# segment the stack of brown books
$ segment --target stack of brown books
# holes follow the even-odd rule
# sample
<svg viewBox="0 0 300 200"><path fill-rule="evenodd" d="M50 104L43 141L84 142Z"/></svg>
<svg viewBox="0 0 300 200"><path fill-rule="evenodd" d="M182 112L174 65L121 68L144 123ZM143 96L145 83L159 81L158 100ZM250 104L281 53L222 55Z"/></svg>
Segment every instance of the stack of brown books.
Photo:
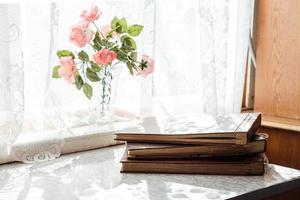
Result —
<svg viewBox="0 0 300 200"><path fill-rule="evenodd" d="M126 149L123 157L121 161L122 165L121 172L152 173L172 173L240 175L260 175L264 173L264 153L266 149L266 144L267 134L256 133L261 124L261 115L258 113L243 113L218 116L214 116L201 114L197 115L179 116L162 119L154 118L147 118L142 121L140 125L134 129L130 128L116 133L115 138L117 140L126 141Z"/></svg>

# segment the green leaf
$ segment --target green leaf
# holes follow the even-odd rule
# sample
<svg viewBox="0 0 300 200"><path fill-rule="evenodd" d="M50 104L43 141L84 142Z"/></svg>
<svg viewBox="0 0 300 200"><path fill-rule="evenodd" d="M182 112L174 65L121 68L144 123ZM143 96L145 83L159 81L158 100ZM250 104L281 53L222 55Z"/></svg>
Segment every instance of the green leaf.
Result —
<svg viewBox="0 0 300 200"><path fill-rule="evenodd" d="M52 78L61 78L59 74L58 75L58 71L61 66L57 65L58 66L54 66L53 69L52 74Z"/></svg>
<svg viewBox="0 0 300 200"><path fill-rule="evenodd" d="M120 40L123 45L126 41L125 40L129 37L127 35L123 35L120 39Z"/></svg>
<svg viewBox="0 0 300 200"><path fill-rule="evenodd" d="M100 43L102 46L106 46L104 47L109 49L115 44L112 42L110 42L106 39L102 39L101 41L100 39Z"/></svg>
<svg viewBox="0 0 300 200"><path fill-rule="evenodd" d="M112 30L116 31L117 33L121 33L126 32L127 28L127 23L125 19L126 18L119 19L116 17L115 16L111 22L111 26Z"/></svg>
<svg viewBox="0 0 300 200"><path fill-rule="evenodd" d="M134 60L135 62L137 59L137 52L131 52L130 54L130 58Z"/></svg>
<svg viewBox="0 0 300 200"><path fill-rule="evenodd" d="M93 72L100 72L102 68L97 64L92 61L90 61L91 69Z"/></svg>
<svg viewBox="0 0 300 200"><path fill-rule="evenodd" d="M112 19L111 23L111 27L112 29L116 29L117 25L117 23L119 20L116 16Z"/></svg>
<svg viewBox="0 0 300 200"><path fill-rule="evenodd" d="M81 76L78 74L75 76L75 84L77 89L80 90L81 89L83 85L83 81Z"/></svg>
<svg viewBox="0 0 300 200"><path fill-rule="evenodd" d="M98 30L95 34L93 41L93 46L96 50L100 51L98 50L101 50L101 39L99 35L99 34Z"/></svg>
<svg viewBox="0 0 300 200"><path fill-rule="evenodd" d="M89 57L87 53L83 50L78 53L78 58L83 61L88 62L89 61Z"/></svg>
<svg viewBox="0 0 300 200"><path fill-rule="evenodd" d="M122 33L122 27L120 23L118 21L116 24L116 32L120 34Z"/></svg>
<svg viewBox="0 0 300 200"><path fill-rule="evenodd" d="M84 83L83 87L83 91L84 93L87 97L87 98L91 99L91 98L93 94L93 90L91 86L87 83Z"/></svg>
<svg viewBox="0 0 300 200"><path fill-rule="evenodd" d="M134 75L134 69L137 67L133 64L135 63L127 62L126 64L128 69L129 69L130 74L133 75Z"/></svg>
<svg viewBox="0 0 300 200"><path fill-rule="evenodd" d="M58 50L56 53L59 58L64 57L71 56L74 60L75 57L73 53L71 51L67 50Z"/></svg>
<svg viewBox="0 0 300 200"><path fill-rule="evenodd" d="M91 68L87 68L86 73L87 78L91 81L94 82L100 81L101 80L99 76L98 77L97 73L94 72Z"/></svg>
<svg viewBox="0 0 300 200"><path fill-rule="evenodd" d="M122 61L126 63L128 60L128 58L127 53L123 52L122 49L118 48L119 47L115 47L110 50L114 51L117 55L117 59L120 61Z"/></svg>
<svg viewBox="0 0 300 200"><path fill-rule="evenodd" d="M121 32L123 33L127 31L127 22L125 18L124 17L122 18L118 21L118 25L119 23L121 27Z"/></svg>
<svg viewBox="0 0 300 200"><path fill-rule="evenodd" d="M131 26L130 26L128 30L128 34L133 37L137 36L142 32L143 28L143 26L141 25L136 24Z"/></svg>
<svg viewBox="0 0 300 200"><path fill-rule="evenodd" d="M126 62L127 60L127 55L123 53L119 52L118 54L117 52L117 59L121 61Z"/></svg>
<svg viewBox="0 0 300 200"><path fill-rule="evenodd" d="M131 51L136 49L136 42L130 37L125 35L121 37L122 46L121 49L125 51Z"/></svg>

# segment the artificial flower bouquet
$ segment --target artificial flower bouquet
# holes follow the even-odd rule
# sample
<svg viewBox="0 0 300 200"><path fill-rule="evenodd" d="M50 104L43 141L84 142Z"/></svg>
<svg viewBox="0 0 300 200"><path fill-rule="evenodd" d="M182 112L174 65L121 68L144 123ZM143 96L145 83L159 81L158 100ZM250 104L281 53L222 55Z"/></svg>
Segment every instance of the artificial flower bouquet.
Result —
<svg viewBox="0 0 300 200"><path fill-rule="evenodd" d="M113 77L111 70L119 63L125 63L131 75L140 75L144 77L153 72L154 68L154 60L148 56L137 52L137 46L134 38L138 36L143 31L143 26L138 24L128 25L126 19L114 17L109 24L102 27L97 27L96 20L100 19L101 13L96 5L89 10L83 10L80 16L82 19L79 23L73 26L69 35L69 41L81 49L77 53L67 50L58 50L56 53L59 59L59 65L53 67L52 78L63 78L69 83L75 85L78 90L82 90L86 97L91 99L93 95L93 87L91 82L99 82L103 92L102 97L102 103L105 104L109 103L110 82ZM87 52L87 46L89 46L93 53Z"/></svg>

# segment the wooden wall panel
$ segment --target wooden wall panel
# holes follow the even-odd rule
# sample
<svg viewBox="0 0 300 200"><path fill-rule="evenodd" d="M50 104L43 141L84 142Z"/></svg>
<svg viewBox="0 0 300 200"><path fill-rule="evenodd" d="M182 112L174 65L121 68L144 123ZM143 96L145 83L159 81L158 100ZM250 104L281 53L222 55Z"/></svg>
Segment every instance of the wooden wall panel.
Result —
<svg viewBox="0 0 300 200"><path fill-rule="evenodd" d="M270 161L270 163L272 163L284 166L300 169L300 134L299 132L291 131L280 129L261 127L259 131L262 133L266 133L270 136L267 142L267 150L266 154Z"/></svg>
<svg viewBox="0 0 300 200"><path fill-rule="evenodd" d="M254 107L255 111L259 111L267 115L295 119L300 119L300 0L257 0L256 21L256 59L257 67L256 76L255 99Z"/></svg>

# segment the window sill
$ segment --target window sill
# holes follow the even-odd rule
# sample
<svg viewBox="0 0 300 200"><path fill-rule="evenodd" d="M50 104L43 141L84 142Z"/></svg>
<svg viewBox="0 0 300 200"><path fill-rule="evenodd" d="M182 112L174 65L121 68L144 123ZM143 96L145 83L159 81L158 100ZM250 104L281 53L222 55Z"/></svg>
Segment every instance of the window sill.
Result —
<svg viewBox="0 0 300 200"><path fill-rule="evenodd" d="M262 126L264 127L280 129L292 131L296 132L300 132L300 120L284 118L283 117L279 117L269 116L263 115L262 118Z"/></svg>

